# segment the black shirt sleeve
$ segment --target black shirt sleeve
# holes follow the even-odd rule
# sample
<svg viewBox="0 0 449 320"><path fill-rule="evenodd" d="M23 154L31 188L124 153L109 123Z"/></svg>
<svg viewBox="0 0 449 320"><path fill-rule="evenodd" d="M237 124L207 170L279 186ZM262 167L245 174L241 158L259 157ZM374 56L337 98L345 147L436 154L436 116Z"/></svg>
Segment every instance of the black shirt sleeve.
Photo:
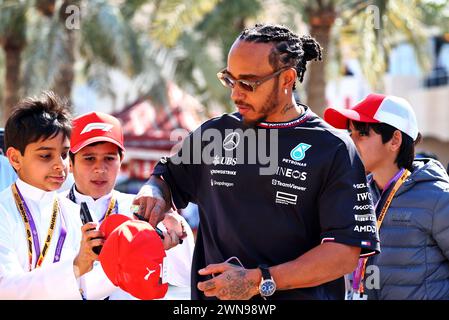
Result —
<svg viewBox="0 0 449 320"><path fill-rule="evenodd" d="M376 219L370 193L367 184L364 167L352 143L341 143L336 151L332 164L328 171L325 186L320 196L320 206L319 210L321 229L322 230L321 237L322 242L332 241L362 248L361 256L367 256L380 252L379 239L376 224Z"/></svg>
<svg viewBox="0 0 449 320"><path fill-rule="evenodd" d="M165 157L160 160L156 166L152 174L161 177L168 185L171 191L173 205L177 208L185 208L189 202L197 203L196 198L197 191L198 165L195 165L195 161L194 152L202 152L199 150L195 150L194 143L194 134L192 133L183 140L181 149L174 155L170 157Z"/></svg>

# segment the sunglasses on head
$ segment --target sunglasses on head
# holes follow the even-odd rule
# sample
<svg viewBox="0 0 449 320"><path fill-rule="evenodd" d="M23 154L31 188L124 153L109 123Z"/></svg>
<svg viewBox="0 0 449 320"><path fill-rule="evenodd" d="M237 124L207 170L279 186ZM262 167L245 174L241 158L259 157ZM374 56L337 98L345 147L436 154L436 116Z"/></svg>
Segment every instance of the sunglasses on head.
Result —
<svg viewBox="0 0 449 320"><path fill-rule="evenodd" d="M232 89L237 84L243 89L250 92L254 92L257 88L259 86L265 82L276 76L282 72L290 68L292 68L289 66L280 69L271 74L257 79L258 80L244 80L236 79L231 75L229 73L226 68L217 73L217 77L224 86Z"/></svg>

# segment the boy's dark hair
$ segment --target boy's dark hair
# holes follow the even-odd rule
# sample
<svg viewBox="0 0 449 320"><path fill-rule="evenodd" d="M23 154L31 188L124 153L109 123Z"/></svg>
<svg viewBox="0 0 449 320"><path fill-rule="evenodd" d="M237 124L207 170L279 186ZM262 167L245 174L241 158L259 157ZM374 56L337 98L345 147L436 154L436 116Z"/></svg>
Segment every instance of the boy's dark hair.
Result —
<svg viewBox="0 0 449 320"><path fill-rule="evenodd" d="M401 131L402 138L402 142L397 156L395 162L399 168L405 168L412 171L412 164L415 157L415 147L421 140L421 135L419 132L417 138L415 141L408 135ZM362 133L368 134L371 127L375 133L381 135L383 145L384 144L391 140L395 131L399 130L388 124L382 123L366 123L362 122L352 121L354 128L358 131Z"/></svg>
<svg viewBox="0 0 449 320"><path fill-rule="evenodd" d="M5 126L5 149L12 147L20 151L23 156L26 146L39 140L52 138L62 132L65 137L70 138L71 130L71 116L68 109L67 101L60 99L53 91L44 91L40 97L29 97L19 102L8 119Z"/></svg>
<svg viewBox="0 0 449 320"><path fill-rule="evenodd" d="M299 81L302 82L303 80L307 62L311 60L322 60L322 49L319 43L313 37L307 36L300 37L284 26L268 24L256 24L254 27L245 29L238 37L239 40L258 43L274 43L274 48L270 54L269 61L275 71L285 66L293 66L296 70ZM296 85L295 83L292 88L295 89Z"/></svg>
<svg viewBox="0 0 449 320"><path fill-rule="evenodd" d="M73 164L75 163L75 154L70 151L69 152L69 157ZM92 143L87 146L93 146L105 143L108 143L105 141L101 141L93 143ZM118 153L121 160L123 156L123 152L121 148L117 147L118 151Z"/></svg>

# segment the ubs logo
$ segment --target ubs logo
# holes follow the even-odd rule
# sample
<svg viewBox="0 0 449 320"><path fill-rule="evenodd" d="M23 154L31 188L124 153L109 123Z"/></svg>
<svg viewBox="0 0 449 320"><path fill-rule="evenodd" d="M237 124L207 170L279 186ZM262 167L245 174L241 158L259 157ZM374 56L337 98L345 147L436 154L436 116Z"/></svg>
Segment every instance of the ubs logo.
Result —
<svg viewBox="0 0 449 320"><path fill-rule="evenodd" d="M240 141L240 135L236 132L232 132L226 136L223 142L223 148L228 151L230 151L236 148L238 145Z"/></svg>
<svg viewBox="0 0 449 320"><path fill-rule="evenodd" d="M213 161L213 165L220 165L218 164L224 165L228 165L235 166L237 163L237 158L227 157L223 157L215 156Z"/></svg>

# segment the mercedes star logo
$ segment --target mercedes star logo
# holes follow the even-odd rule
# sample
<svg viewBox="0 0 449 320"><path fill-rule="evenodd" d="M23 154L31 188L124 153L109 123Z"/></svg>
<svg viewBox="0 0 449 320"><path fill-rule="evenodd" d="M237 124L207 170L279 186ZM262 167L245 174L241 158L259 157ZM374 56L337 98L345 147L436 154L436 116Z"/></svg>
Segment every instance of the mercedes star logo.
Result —
<svg viewBox="0 0 449 320"><path fill-rule="evenodd" d="M240 139L240 135L234 131L226 136L223 142L223 148L228 151L230 151L234 149L238 146Z"/></svg>

